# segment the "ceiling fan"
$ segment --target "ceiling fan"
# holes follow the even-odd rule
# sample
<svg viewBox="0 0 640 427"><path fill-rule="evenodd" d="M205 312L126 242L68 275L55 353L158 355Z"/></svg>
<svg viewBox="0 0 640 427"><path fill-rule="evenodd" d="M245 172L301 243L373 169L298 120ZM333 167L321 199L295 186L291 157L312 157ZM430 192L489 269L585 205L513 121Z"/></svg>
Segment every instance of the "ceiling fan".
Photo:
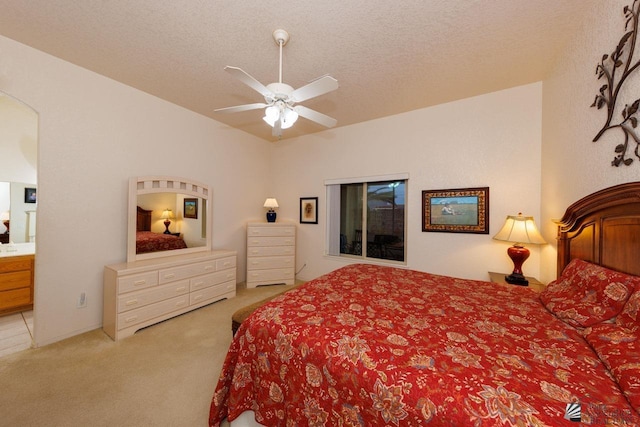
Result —
<svg viewBox="0 0 640 427"><path fill-rule="evenodd" d="M224 113L232 113L265 108L265 115L262 119L273 127L272 136L281 137L283 129L291 127L300 116L329 128L333 127L338 123L336 119L301 105L295 105L301 102L324 94L337 89L339 84L333 77L326 75L306 85L296 89L282 82L282 48L289 41L290 37L286 30L278 29L273 32L273 37L280 49L279 75L279 82L264 85L240 68L229 66L225 66L225 70L256 91L264 97L265 102L248 104L217 109L213 111Z"/></svg>

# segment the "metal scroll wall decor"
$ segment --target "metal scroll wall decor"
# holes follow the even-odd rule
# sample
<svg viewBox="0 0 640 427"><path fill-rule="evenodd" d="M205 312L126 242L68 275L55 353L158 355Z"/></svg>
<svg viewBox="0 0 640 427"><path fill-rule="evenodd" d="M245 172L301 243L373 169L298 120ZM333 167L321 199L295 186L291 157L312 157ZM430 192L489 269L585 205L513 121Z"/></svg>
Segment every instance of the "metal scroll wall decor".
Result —
<svg viewBox="0 0 640 427"><path fill-rule="evenodd" d="M598 80L605 79L605 83L600 88L591 107L601 109L606 106L607 110L607 118L605 123L594 138L595 143L603 134L612 129L620 129L624 135L624 142L615 147L615 156L611 164L616 167L622 164L628 166L634 161L633 156L640 159L640 138L636 130L638 126L638 111L640 104L640 99L635 100L631 105L626 104L621 112L621 119L618 121L614 119L614 113L622 107L617 108L618 96L628 78L640 65L640 61L634 61L634 56L638 31L638 23L640 4L640 0L634 0L631 6L625 6L623 10L626 19L625 28L625 33L614 50L610 55L604 54L596 69ZM632 150L632 155L628 153Z"/></svg>

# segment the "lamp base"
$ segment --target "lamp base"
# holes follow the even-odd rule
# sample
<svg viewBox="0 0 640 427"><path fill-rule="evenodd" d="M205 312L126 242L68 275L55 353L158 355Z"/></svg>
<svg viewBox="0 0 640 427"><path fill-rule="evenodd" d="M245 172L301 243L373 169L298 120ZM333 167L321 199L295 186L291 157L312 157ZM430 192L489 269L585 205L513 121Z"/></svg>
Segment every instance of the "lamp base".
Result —
<svg viewBox="0 0 640 427"><path fill-rule="evenodd" d="M522 274L512 273L512 274L505 276L505 280L507 283L522 286L528 286L529 282L528 281Z"/></svg>
<svg viewBox="0 0 640 427"><path fill-rule="evenodd" d="M171 223L171 222L167 220L168 221L164 221L164 226L165 224L166 229L163 234L171 234L170 229L169 231L169 227Z"/></svg>
<svg viewBox="0 0 640 427"><path fill-rule="evenodd" d="M276 220L276 212L272 210L271 210L267 212L266 215L267 222L275 222Z"/></svg>

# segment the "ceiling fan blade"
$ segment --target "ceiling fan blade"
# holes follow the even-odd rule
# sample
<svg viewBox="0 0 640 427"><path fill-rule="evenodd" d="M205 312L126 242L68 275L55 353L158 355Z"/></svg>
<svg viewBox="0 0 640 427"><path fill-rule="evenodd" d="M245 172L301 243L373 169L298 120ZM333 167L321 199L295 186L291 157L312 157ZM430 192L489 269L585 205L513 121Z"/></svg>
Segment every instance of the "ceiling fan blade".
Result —
<svg viewBox="0 0 640 427"><path fill-rule="evenodd" d="M299 114L299 115L324 126L330 128L334 127L337 123L337 120L324 114L318 112L314 110L308 108L301 105L297 105L292 108Z"/></svg>
<svg viewBox="0 0 640 427"><path fill-rule="evenodd" d="M254 103L252 104L248 104L230 107L215 109L214 112L229 113L233 113L246 111L264 108L270 104L262 103Z"/></svg>
<svg viewBox="0 0 640 427"><path fill-rule="evenodd" d="M312 82L293 91L289 98L298 103L324 94L337 89L338 87L338 81L330 76L324 76Z"/></svg>
<svg viewBox="0 0 640 427"><path fill-rule="evenodd" d="M261 94L265 97L270 96L268 97L273 97L273 92L264 85L258 81L253 77L240 68L230 66L226 66L224 69L238 79L247 85Z"/></svg>

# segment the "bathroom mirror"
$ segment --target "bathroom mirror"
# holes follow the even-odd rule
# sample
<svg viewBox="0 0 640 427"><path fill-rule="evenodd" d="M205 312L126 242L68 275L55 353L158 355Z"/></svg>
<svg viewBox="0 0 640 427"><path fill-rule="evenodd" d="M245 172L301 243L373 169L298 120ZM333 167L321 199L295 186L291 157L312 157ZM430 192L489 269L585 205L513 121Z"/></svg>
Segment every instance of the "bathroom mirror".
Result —
<svg viewBox="0 0 640 427"><path fill-rule="evenodd" d="M34 243L36 238L36 203L38 124L38 115L32 108L6 93L0 91L0 145L2 149L2 168L0 168L0 243L5 244L10 242L19 243ZM34 200L26 199L30 203L25 202L25 188L33 192Z"/></svg>
<svg viewBox="0 0 640 427"><path fill-rule="evenodd" d="M36 239L36 184L32 184L17 182L3 182L0 182L0 243L33 243Z"/></svg>
<svg viewBox="0 0 640 427"><path fill-rule="evenodd" d="M211 190L207 185L183 178L160 176L130 178L129 187L127 262L211 250L211 232L212 228L211 213Z"/></svg>

